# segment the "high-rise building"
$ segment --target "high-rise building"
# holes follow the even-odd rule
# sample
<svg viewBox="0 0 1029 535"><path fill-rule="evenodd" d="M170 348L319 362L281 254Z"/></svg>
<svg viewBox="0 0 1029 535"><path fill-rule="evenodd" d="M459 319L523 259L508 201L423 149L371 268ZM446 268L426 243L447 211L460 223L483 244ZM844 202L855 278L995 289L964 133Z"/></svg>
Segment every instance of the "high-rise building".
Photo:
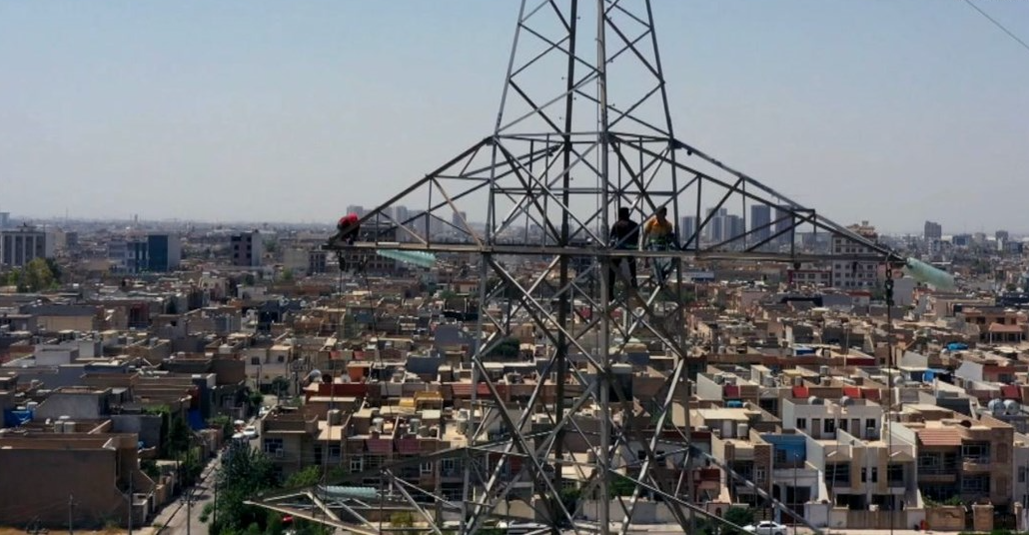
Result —
<svg viewBox="0 0 1029 535"><path fill-rule="evenodd" d="M772 243L779 245L788 245L792 241L794 233L789 230L793 223L793 219L788 211L781 208L775 208L774 229L772 235L776 236Z"/></svg>
<svg viewBox="0 0 1029 535"><path fill-rule="evenodd" d="M54 258L54 238L46 232L30 226L25 225L16 229L0 231L0 264L11 268L24 266L36 258Z"/></svg>
<svg viewBox="0 0 1029 535"><path fill-rule="evenodd" d="M930 221L926 221L924 225L924 236L923 236L925 240L938 240L942 239L942 226L938 223Z"/></svg>
<svg viewBox="0 0 1029 535"><path fill-rule="evenodd" d="M744 219L740 216L734 215L728 215L724 217L724 226L723 241L736 240L742 237L746 232ZM742 245L742 241L741 243L734 243L731 245Z"/></svg>
<svg viewBox="0 0 1029 535"><path fill-rule="evenodd" d="M755 204L750 207L750 230L753 232L751 242L758 243L768 239L771 235L771 207L763 204Z"/></svg>
<svg viewBox="0 0 1029 535"><path fill-rule="evenodd" d="M451 224L458 229L464 229L464 225L461 220L467 222L467 212L462 211L460 212L454 212L451 219Z"/></svg>
<svg viewBox="0 0 1029 535"><path fill-rule="evenodd" d="M1010 235L1008 231L1004 230L997 230L995 233L995 239L1000 243L1009 241Z"/></svg>
<svg viewBox="0 0 1029 535"><path fill-rule="evenodd" d="M399 223L403 223L410 217L408 209L404 206L394 206L393 209L393 216L395 220Z"/></svg>
<svg viewBox="0 0 1029 535"><path fill-rule="evenodd" d="M264 249L263 240L259 232L253 231L233 235L230 240L233 263L234 266L256 267L261 265Z"/></svg>
<svg viewBox="0 0 1029 535"><path fill-rule="evenodd" d="M147 240L147 270L153 272L165 272L174 270L178 268L181 261L181 242L178 234L166 233L153 233L148 235Z"/></svg>
<svg viewBox="0 0 1029 535"><path fill-rule="evenodd" d="M10 223L10 212L0 212L0 229L5 229L9 227Z"/></svg>
<svg viewBox="0 0 1029 535"><path fill-rule="evenodd" d="M682 216L680 219L679 231L678 233L679 239L682 245L685 245L687 241L691 239L697 228L697 221L696 216ZM699 240L694 239L690 246L692 248L696 248Z"/></svg>
<svg viewBox="0 0 1029 535"><path fill-rule="evenodd" d="M725 219L728 214L727 209L723 208L716 209L710 208L707 211L708 221L706 227L706 236L708 241L716 243L724 241L726 233L725 224Z"/></svg>

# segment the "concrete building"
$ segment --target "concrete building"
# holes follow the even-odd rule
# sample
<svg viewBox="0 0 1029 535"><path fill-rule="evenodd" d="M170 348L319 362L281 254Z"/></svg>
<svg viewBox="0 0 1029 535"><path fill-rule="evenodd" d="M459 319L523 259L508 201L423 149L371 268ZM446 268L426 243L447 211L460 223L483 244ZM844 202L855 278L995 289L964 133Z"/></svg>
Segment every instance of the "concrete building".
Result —
<svg viewBox="0 0 1029 535"><path fill-rule="evenodd" d="M750 213L750 230L753 231L752 240L756 244L769 238L772 232L771 225L771 207L763 204L756 204L751 206Z"/></svg>
<svg viewBox="0 0 1029 535"><path fill-rule="evenodd" d="M0 463L5 467L0 473L0 499L5 504L2 521L7 525L23 526L38 522L41 527L68 529L70 519L78 529L102 528L106 522L113 521L119 525L127 525L129 510L128 488L132 487L135 525L139 526L147 516L153 504L154 482L138 468L138 437L134 434L89 433L64 432L60 434L40 431L17 436L0 437ZM68 507L69 497L75 507Z"/></svg>
<svg viewBox="0 0 1029 535"><path fill-rule="evenodd" d="M741 238L746 232L746 226L743 217L735 215L728 215L725 219L724 240L733 240ZM742 243L734 243L733 245L737 247L742 247Z"/></svg>
<svg viewBox="0 0 1029 535"><path fill-rule="evenodd" d="M140 273L148 269L149 265L149 249L148 242L134 238L116 239L109 242L107 251L108 259L114 263L113 269L117 272L133 274Z"/></svg>
<svg viewBox="0 0 1029 535"><path fill-rule="evenodd" d="M37 258L53 258L55 249L53 239L47 232L28 226L23 226L15 229L0 231L0 264L10 268L22 267Z"/></svg>
<svg viewBox="0 0 1029 535"><path fill-rule="evenodd" d="M850 258L843 258L832 261L832 283L834 287L844 289L869 289L876 286L878 278L878 268L881 263L877 260L854 260ZM876 253L867 247L853 243L842 237L834 236L832 243L832 254L842 256L874 256ZM878 237L874 227L870 226L867 221L859 225L853 225L847 228L870 241L876 241Z"/></svg>
<svg viewBox="0 0 1029 535"><path fill-rule="evenodd" d="M1013 477L1016 473L1013 463L1014 428L988 415L975 421L934 405L904 407L908 411L917 411L924 422L910 422L903 424L917 436L918 454L918 486L924 497L941 502L956 497L970 501L986 498L998 509L1010 507L1014 493Z"/></svg>
<svg viewBox="0 0 1029 535"><path fill-rule="evenodd" d="M10 225L10 212L0 212L0 230L8 228Z"/></svg>
<svg viewBox="0 0 1029 535"><path fill-rule="evenodd" d="M147 270L153 272L165 272L175 270L179 265L181 261L181 242L178 234L166 233L151 233L147 239Z"/></svg>
<svg viewBox="0 0 1029 535"><path fill-rule="evenodd" d="M691 239L697 228L697 221L696 216L683 216L680 218L679 233L679 238L681 243L685 245L687 241ZM691 247L696 248L698 240L695 239L691 244Z"/></svg>
<svg viewBox="0 0 1029 535"><path fill-rule="evenodd" d="M253 231L233 235L230 239L233 265L245 267L259 267L262 263L262 259L264 251L264 246L263 239L258 231Z"/></svg>
<svg viewBox="0 0 1029 535"><path fill-rule="evenodd" d="M774 228L773 235L777 235L777 238L772 242L777 245L788 245L792 238L793 233L788 230L792 224L792 219L787 211L777 208L774 211Z"/></svg>
<svg viewBox="0 0 1029 535"><path fill-rule="evenodd" d="M926 221L924 225L924 231L923 236L925 240L938 240L942 239L942 226L938 223L930 221Z"/></svg>
<svg viewBox="0 0 1029 535"><path fill-rule="evenodd" d="M728 211L724 208L716 209L707 209L708 222L706 228L706 237L709 242L716 243L724 241L726 234L726 219L728 216Z"/></svg>

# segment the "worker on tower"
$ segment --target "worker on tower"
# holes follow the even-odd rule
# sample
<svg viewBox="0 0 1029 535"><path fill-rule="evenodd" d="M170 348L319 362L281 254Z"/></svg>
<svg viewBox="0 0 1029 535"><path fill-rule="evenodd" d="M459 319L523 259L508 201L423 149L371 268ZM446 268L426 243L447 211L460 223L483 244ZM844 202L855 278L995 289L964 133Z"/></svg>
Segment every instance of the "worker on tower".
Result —
<svg viewBox="0 0 1029 535"><path fill-rule="evenodd" d="M610 238L611 246L620 250L633 250L639 241L639 225L630 218L630 211L628 207L618 207L618 219L612 226L610 230ZM608 283L609 296L613 296L617 270L620 270L623 258L616 257L611 260ZM638 289L636 260L633 256L625 258L630 274L629 280L632 288Z"/></svg>
<svg viewBox="0 0 1029 535"><path fill-rule="evenodd" d="M347 245L353 245L360 231L360 219L354 212L341 217L337 224L337 233L329 239L329 246L335 246L344 243Z"/></svg>
<svg viewBox="0 0 1029 535"><path fill-rule="evenodd" d="M674 245L674 229L672 224L667 218L667 209L664 205L657 209L654 216L647 220L640 235L639 246L640 251L648 250L653 251L666 251L672 249ZM661 287L670 271L670 259L655 258L653 263L654 271L654 280L656 287Z"/></svg>

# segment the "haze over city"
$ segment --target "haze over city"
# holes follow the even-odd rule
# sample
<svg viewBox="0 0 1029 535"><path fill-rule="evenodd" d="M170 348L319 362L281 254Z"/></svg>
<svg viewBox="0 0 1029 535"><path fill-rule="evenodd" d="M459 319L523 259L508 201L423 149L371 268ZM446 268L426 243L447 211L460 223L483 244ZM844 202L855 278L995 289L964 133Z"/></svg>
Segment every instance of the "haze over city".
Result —
<svg viewBox="0 0 1029 535"><path fill-rule="evenodd" d="M467 146L492 132L517 6L515 2L260 2L142 4L125 2L0 2L0 66L6 74L0 89L0 177L4 210L17 217L129 218L168 219L333 222L347 204L374 206ZM925 219L940 221L948 232L1004 229L1029 231L1020 191L1029 165L1029 71L1028 53L962 1L857 2L840 0L781 0L774 2L663 1L655 4L676 135L842 223L871 219L882 231L918 231ZM1029 2L979 2L1017 35L1029 35Z"/></svg>

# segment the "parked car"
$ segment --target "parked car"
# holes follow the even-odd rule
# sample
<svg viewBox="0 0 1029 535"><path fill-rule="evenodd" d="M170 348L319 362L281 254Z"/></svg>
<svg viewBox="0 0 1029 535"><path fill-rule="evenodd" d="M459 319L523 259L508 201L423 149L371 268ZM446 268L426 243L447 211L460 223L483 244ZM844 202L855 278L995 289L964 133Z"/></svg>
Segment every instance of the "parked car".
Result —
<svg viewBox="0 0 1029 535"><path fill-rule="evenodd" d="M757 535L786 535L787 531L787 526L771 521L763 521L756 524L752 524L744 527L747 532Z"/></svg>
<svg viewBox="0 0 1029 535"><path fill-rule="evenodd" d="M258 432L255 426L251 425L244 428L243 435L249 439L253 439L258 437Z"/></svg>

